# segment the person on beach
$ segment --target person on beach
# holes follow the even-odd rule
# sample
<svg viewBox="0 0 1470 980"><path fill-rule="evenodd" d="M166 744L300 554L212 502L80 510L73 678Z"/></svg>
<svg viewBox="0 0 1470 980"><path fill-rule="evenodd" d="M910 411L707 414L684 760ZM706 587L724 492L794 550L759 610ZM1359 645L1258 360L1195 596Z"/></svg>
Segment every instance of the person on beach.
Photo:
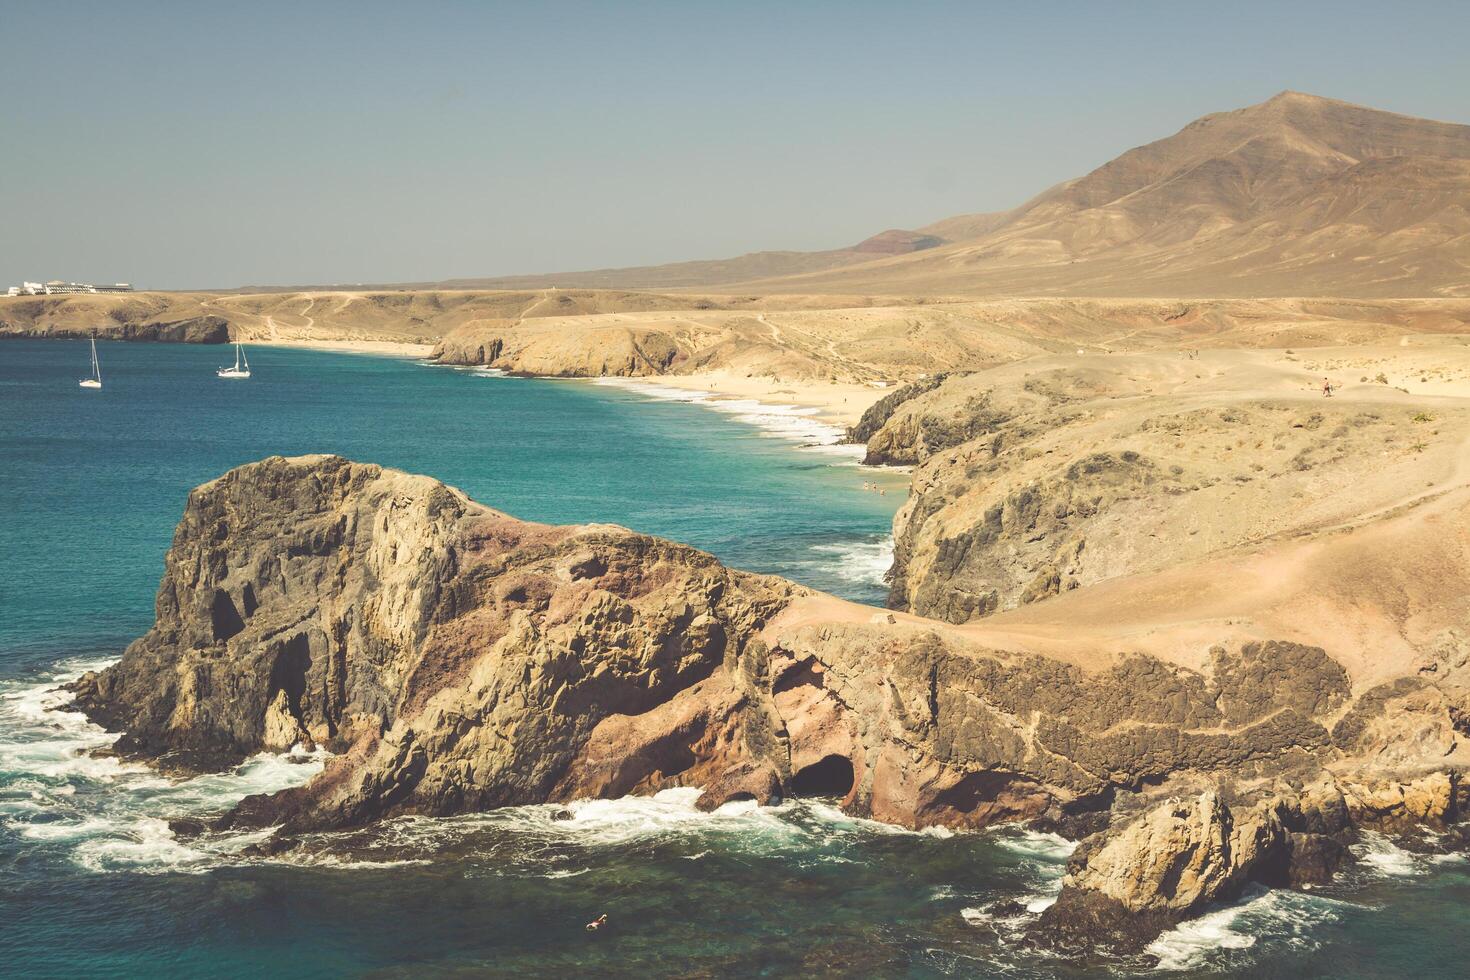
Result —
<svg viewBox="0 0 1470 980"><path fill-rule="evenodd" d="M1324 378L1322 388L1324 397L1332 397L1332 393L1333 387L1329 379Z"/></svg>

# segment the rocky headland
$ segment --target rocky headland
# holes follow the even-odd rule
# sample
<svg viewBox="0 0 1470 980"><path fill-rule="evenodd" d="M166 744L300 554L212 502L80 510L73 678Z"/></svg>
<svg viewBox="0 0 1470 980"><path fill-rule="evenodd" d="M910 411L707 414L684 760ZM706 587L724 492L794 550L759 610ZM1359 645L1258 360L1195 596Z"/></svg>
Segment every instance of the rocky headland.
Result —
<svg viewBox="0 0 1470 980"><path fill-rule="evenodd" d="M259 750L320 743L336 754L310 784L241 802L217 826L277 828L264 849L290 848L306 832L347 828L397 814L447 815L510 805L701 787L701 806L808 795L837 797L845 811L911 827L971 828L1023 820L1083 839L1059 900L1032 929L1037 941L1071 950L1136 950L1168 925L1255 882L1291 888L1330 877L1358 829L1453 825L1467 801L1461 783L1470 656L1462 635L1408 601L1381 610L1418 648L1374 653L1324 621L1290 626L1275 607L1196 610L1178 593L1149 620L1076 628L1068 604L1104 586L1080 586L1047 602L964 625L853 605L779 579L727 569L706 553L614 526L553 527L516 521L434 480L333 457L272 458L237 469L191 493L166 561L154 627L113 666L74 683L75 705L121 736L117 750L178 771L217 770ZM1431 523L1440 573L1466 571L1462 522L1457 538ZM1447 619L1462 613L1464 586L1445 600ZM1456 520L1464 503L1451 494L1437 501ZM1288 574L1312 589L1310 560ZM1158 584L1122 572L1147 597ZM1289 606L1290 582L1272 590Z"/></svg>

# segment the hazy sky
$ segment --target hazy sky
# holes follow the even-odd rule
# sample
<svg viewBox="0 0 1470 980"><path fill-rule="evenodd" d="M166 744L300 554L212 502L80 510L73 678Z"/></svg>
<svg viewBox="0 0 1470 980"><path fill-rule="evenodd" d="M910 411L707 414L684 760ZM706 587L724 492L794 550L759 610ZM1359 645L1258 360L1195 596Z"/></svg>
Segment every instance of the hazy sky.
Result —
<svg viewBox="0 0 1470 980"><path fill-rule="evenodd" d="M1470 123L1470 3L799 3L351 3L0 3L0 285L25 279L129 280L153 288L409 280L581 269L733 255L762 248L818 249L850 244L886 227L912 227L957 213L1002 209L1210 112L1253 104L1287 87L1426 117Z"/></svg>

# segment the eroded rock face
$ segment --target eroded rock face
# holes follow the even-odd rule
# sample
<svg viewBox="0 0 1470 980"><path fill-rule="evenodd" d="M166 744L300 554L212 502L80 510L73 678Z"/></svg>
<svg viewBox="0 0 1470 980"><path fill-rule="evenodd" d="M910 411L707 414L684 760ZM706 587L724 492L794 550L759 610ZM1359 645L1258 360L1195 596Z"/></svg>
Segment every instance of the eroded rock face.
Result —
<svg viewBox="0 0 1470 980"><path fill-rule="evenodd" d="M486 365L519 374L566 377L649 376L663 374L691 353L671 334L660 329L639 325L610 324L578 331L508 320L479 322L449 331L436 346L432 357L444 364Z"/></svg>
<svg viewBox="0 0 1470 980"><path fill-rule="evenodd" d="M896 515L890 606L960 624L1126 575L1170 568L1222 552L1355 520L1401 503L1405 490L1460 452L1457 435L1428 421L1440 418L1417 407L1348 396L1305 398L1304 385L1278 364L1193 359L1179 354L1115 356L1025 363L948 376L923 389L902 389L878 404L855 433L866 437L868 461L915 464L912 493ZM1276 378L1291 398L1239 393L1252 388L1271 388Z"/></svg>
<svg viewBox="0 0 1470 980"><path fill-rule="evenodd" d="M96 324L69 328L0 321L0 337L71 338L81 339L96 335L109 339L134 341L203 344L222 344L230 342L230 323L225 318L214 315L203 315L172 320L164 320L144 318L137 320L124 318L103 321Z"/></svg>
<svg viewBox="0 0 1470 980"><path fill-rule="evenodd" d="M1248 884L1297 887L1326 883L1349 858L1347 846L1358 829L1402 829L1412 825L1445 827L1457 819L1464 801L1458 773L1445 770L1405 781L1367 775L1360 783L1325 774L1298 789L1279 783L1245 792L1235 805L1228 805L1214 784L1195 794L1167 799L1131 819L1121 818L1114 827L1083 842L1071 860L1061 894L1031 930L1035 941L1074 953L1137 953L1162 931L1213 903L1235 899Z"/></svg>
<svg viewBox="0 0 1470 980"><path fill-rule="evenodd" d="M253 463L193 492L168 557L154 630L130 647L120 664L77 683L77 702L95 718L127 733L119 747L186 768L212 768L297 736L356 751L289 804L305 823L337 825L367 820L394 809L441 813L584 795L617 795L699 777L746 755L745 740L757 737L739 664L764 653L756 633L800 589L782 581L729 571L703 553L613 527L554 528L513 521L434 481L327 456Z"/></svg>
<svg viewBox="0 0 1470 980"><path fill-rule="evenodd" d="M1032 818L1063 829L1113 828L1081 846L1060 900L1043 922L1050 943L1145 942L1168 924L1255 881L1287 885L1325 881L1342 861L1350 828L1452 823L1465 803L1457 774L1444 767L1443 741L1455 739L1465 700L1449 679L1418 676L1354 693L1345 668L1319 647L1270 640L1211 650L1201 671L1132 653L1094 671L1041 655L990 649L952 630L866 616L831 622L782 613L824 599L788 581L726 569L708 554L614 526L552 527L513 520L433 480L330 457L273 458L237 469L193 492L166 560L154 627L112 667L73 684L77 706L123 735L119 750L185 770L221 768L254 751L321 742L336 753L318 779L294 790L248 799L222 820L227 825L282 826L274 848L307 831L345 827L400 813L443 815L513 805L701 787L703 808L745 798L767 803L795 795L835 796L847 811L911 827L971 827ZM1188 787L1160 804L1158 786Z"/></svg>
<svg viewBox="0 0 1470 980"><path fill-rule="evenodd" d="M1290 644L1250 644L1238 652L1216 651L1209 675L1135 655L1095 674L1045 657L993 650L933 631L880 622L813 625L762 638L762 629L804 589L781 580L730 571L700 552L614 527L560 528L516 522L432 480L327 457L267 460L232 472L193 493L167 559L154 630L131 646L119 664L76 685L78 705L126 736L118 747L180 768L213 768L259 750L309 741L356 752L316 783L279 800L274 814L304 826L353 824L395 811L447 813L513 804L647 792L674 785L702 785L710 806L742 794L761 800L797 793L838 796L849 809L906 825L974 826L1027 817L1189 769L1274 770L1307 765L1333 742L1326 722L1349 695L1344 671L1321 650Z"/></svg>

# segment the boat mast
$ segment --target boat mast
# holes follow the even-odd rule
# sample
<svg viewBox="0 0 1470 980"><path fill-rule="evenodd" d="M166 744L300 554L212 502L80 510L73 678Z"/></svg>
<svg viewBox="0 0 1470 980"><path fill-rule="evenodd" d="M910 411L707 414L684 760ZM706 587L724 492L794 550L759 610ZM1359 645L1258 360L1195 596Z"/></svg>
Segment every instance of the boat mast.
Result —
<svg viewBox="0 0 1470 980"><path fill-rule="evenodd" d="M95 334L91 339L91 350L92 366L94 379L100 382L100 366L96 349L95 340Z"/></svg>

